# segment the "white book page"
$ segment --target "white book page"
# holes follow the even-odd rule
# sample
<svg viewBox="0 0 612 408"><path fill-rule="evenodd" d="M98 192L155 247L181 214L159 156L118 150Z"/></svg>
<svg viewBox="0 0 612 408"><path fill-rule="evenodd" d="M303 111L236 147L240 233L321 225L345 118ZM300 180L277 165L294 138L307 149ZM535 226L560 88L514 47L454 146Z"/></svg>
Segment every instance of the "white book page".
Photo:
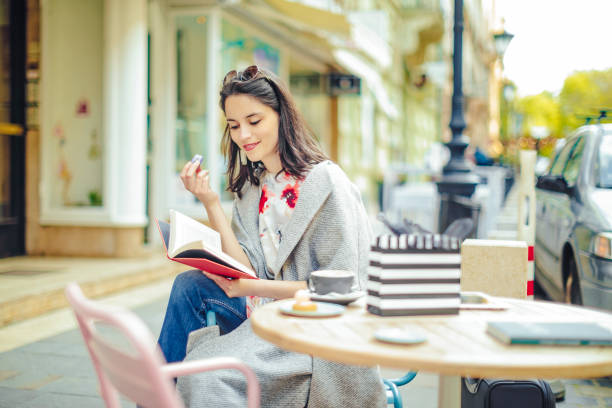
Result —
<svg viewBox="0 0 612 408"><path fill-rule="evenodd" d="M220 234L216 231L197 221L175 210L170 210L170 214L171 230L169 244L169 253L173 253L176 249L188 244L201 241L208 247L220 252L222 251Z"/></svg>
<svg viewBox="0 0 612 408"><path fill-rule="evenodd" d="M170 233L168 253L171 256L175 256L177 250L193 243L197 243L190 248L204 249L234 268L246 273L252 276L256 276L255 272L227 254L222 251L222 247L220 234L216 231L197 221L175 210L170 210Z"/></svg>

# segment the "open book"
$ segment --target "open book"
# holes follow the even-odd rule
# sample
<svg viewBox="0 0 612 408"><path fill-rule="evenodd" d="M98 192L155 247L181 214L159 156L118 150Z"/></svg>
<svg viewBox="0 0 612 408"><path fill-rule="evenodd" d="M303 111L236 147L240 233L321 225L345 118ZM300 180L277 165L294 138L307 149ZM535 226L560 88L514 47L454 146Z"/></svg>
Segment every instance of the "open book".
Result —
<svg viewBox="0 0 612 408"><path fill-rule="evenodd" d="M175 210L170 210L170 224L157 219L157 224L169 259L211 273L227 277L257 279L255 272L222 251L220 236L218 232L195 220Z"/></svg>

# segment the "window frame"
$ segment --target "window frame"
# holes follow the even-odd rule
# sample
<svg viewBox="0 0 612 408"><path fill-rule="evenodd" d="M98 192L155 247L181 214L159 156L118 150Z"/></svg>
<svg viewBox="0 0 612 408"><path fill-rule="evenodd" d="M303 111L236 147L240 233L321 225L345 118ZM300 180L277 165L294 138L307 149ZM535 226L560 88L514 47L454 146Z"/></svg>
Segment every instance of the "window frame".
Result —
<svg viewBox="0 0 612 408"><path fill-rule="evenodd" d="M582 159L584 156L584 150L586 146L587 139L586 138L587 134L582 134L577 137L570 154L564 165L562 173L563 178L566 180L568 187L572 187L575 186L577 181L580 174L580 168L582 165ZM574 179L570 181L567 177L568 165L576 160L578 160L578 168ZM580 155L577 157L575 156Z"/></svg>
<svg viewBox="0 0 612 408"><path fill-rule="evenodd" d="M565 144L561 149L555 156L547 172L547 175L558 176L562 176L566 165L573 152L573 150L577 142L577 138L571 138L568 143ZM563 160L562 167L559 172L553 171L559 162L558 160ZM566 156L562 159L560 158L566 153L564 152L568 152Z"/></svg>

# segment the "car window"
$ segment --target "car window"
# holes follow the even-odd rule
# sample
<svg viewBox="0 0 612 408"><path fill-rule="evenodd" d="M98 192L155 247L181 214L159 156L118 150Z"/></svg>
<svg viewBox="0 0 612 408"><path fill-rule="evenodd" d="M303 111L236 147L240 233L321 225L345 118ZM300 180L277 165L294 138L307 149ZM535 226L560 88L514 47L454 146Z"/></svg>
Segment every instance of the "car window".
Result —
<svg viewBox="0 0 612 408"><path fill-rule="evenodd" d="M571 141L566 144L557 155L554 160L551 166L549 173L551 175L562 175L564 169L568 159L569 158L575 144L575 141Z"/></svg>
<svg viewBox="0 0 612 408"><path fill-rule="evenodd" d="M555 164L558 158L559 158L559 154L562 149L565 145L567 140L564 138L560 138L562 139L557 139L555 144L554 146L554 150L548 165L545 174L550 174L551 169Z"/></svg>
<svg viewBox="0 0 612 408"><path fill-rule="evenodd" d="M595 176L596 186L600 188L612 188L612 134L607 134L602 137L598 158L595 163Z"/></svg>
<svg viewBox="0 0 612 408"><path fill-rule="evenodd" d="M573 149L571 155L564 168L563 172L563 176L567 182L568 186L574 186L578 177L580 167L582 160L586 138L582 136L578 138L578 140Z"/></svg>

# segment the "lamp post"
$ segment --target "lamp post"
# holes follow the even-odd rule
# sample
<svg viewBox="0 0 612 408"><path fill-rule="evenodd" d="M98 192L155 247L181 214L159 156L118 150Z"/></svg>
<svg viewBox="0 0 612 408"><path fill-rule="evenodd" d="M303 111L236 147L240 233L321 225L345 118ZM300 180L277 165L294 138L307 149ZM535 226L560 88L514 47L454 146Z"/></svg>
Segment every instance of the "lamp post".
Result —
<svg viewBox="0 0 612 408"><path fill-rule="evenodd" d="M442 178L436 183L440 197L439 231L442 232L456 219L473 216L474 211L466 202L471 197L480 178L472 172L472 164L465 159L464 153L469 143L469 138L463 134L466 124L464 117L464 98L462 90L462 45L463 21L463 0L454 0L454 33L453 56L453 88L451 120L449 126L452 133L452 140L446 144L450 151L450 159L443 169Z"/></svg>
<svg viewBox="0 0 612 408"><path fill-rule="evenodd" d="M508 32L504 29L501 33L494 34L494 41L497 54L499 58L503 58L506 50L514 36L514 35Z"/></svg>
<svg viewBox="0 0 612 408"><path fill-rule="evenodd" d="M499 79L503 85L501 91L502 108L500 114L504 113L501 122L503 122L503 126L500 126L500 132L503 137L506 141L509 137L509 122L512 118L512 105L515 94L515 86L511 83L507 82L503 80L503 57L507 48L514 36L513 34L509 33L504 29L504 30L493 35L495 48L501 67L501 73Z"/></svg>

